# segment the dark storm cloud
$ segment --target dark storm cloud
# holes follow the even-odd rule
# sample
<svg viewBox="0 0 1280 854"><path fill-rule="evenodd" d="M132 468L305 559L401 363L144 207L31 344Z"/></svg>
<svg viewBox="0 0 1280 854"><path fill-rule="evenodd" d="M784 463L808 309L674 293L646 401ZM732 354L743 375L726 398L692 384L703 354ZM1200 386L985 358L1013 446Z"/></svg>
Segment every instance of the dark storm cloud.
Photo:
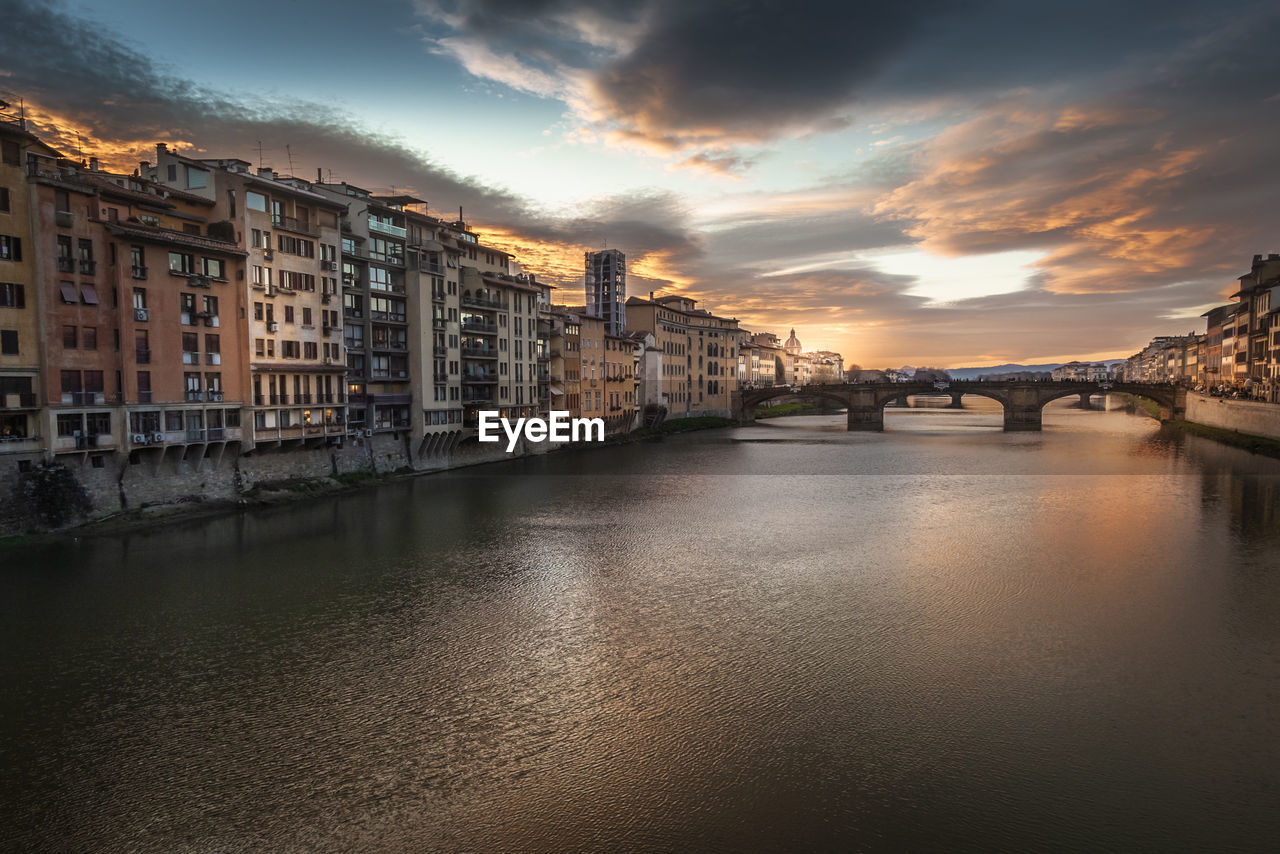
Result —
<svg viewBox="0 0 1280 854"><path fill-rule="evenodd" d="M258 140L268 152L267 164L286 169L285 145L291 145L299 177L311 178L319 167L328 176L373 189L392 187L412 189L448 217L461 204L468 218L525 240L591 246L607 239L624 241L638 252L663 252L687 262L699 252L675 197L653 194L611 197L584 206L582 214L570 219L545 216L525 199L440 167L399 139L373 133L334 108L295 100L257 100L199 86L161 68L136 49L59 9L42 3L6 0L5 27L0 32L0 87L21 94L31 108L33 129L68 152L79 145L72 128L86 136L85 150L125 170L152 156L153 142L166 141L192 156L234 156L256 162Z"/></svg>

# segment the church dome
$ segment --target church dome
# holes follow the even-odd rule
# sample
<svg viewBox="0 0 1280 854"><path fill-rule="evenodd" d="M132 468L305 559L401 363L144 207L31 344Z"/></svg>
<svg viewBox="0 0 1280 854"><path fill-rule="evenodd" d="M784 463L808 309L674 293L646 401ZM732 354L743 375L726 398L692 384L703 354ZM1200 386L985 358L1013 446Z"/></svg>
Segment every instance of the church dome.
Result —
<svg viewBox="0 0 1280 854"><path fill-rule="evenodd" d="M794 328L792 329L789 339L784 343L784 348L789 351L793 350L798 351L802 350L801 342L799 340L796 336Z"/></svg>

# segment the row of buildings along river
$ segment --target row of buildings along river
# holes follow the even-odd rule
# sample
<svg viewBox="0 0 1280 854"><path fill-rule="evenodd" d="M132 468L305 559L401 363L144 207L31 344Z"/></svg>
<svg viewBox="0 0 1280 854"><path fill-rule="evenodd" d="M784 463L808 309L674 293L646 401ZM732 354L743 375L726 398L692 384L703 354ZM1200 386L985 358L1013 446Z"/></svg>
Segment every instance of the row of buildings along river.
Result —
<svg viewBox="0 0 1280 854"><path fill-rule="evenodd" d="M586 253L585 288L578 305L557 303L562 291L517 270L513 256L490 245L464 222L427 215L425 202L409 194L377 195L351 184L302 180L239 160L186 157L163 144L130 175L69 161L14 119L0 122L0 456L4 479L50 466L121 471L129 465L193 475L246 456L360 446L370 466L438 467L475 438L478 411L495 410L515 419L563 409L575 417L602 418L615 434L666 418L729 414L737 386L837 381L844 375L839 353L803 353L797 340L743 330L737 321L680 295L627 296L625 254L617 250ZM277 462L269 472L277 480L294 473L287 462Z"/></svg>
<svg viewBox="0 0 1280 854"><path fill-rule="evenodd" d="M1249 272L1238 277L1231 303L1216 307L1202 315L1205 320L1205 330L1155 338L1140 351L1114 367L1120 379L1150 382L1171 382L1219 393L1231 393L1257 400L1280 403L1280 286L1280 254L1254 255Z"/></svg>

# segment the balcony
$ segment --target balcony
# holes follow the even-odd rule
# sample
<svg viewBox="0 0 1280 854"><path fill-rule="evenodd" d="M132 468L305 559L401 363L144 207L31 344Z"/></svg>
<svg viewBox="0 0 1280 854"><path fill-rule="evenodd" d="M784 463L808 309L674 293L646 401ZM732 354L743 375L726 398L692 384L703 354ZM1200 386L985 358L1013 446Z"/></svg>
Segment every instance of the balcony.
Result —
<svg viewBox="0 0 1280 854"><path fill-rule="evenodd" d="M463 305L495 310L508 310L508 305L500 300L463 294L462 301Z"/></svg>
<svg viewBox="0 0 1280 854"><path fill-rule="evenodd" d="M81 391L79 392L62 392L60 403L68 405L100 405L104 403L104 392Z"/></svg>
<svg viewBox="0 0 1280 854"><path fill-rule="evenodd" d="M369 231L384 234L403 239L407 237L407 229L403 227L381 221L370 215L368 221Z"/></svg>
<svg viewBox="0 0 1280 854"><path fill-rule="evenodd" d="M151 360L151 350L144 348L135 348L135 360L137 364L150 364Z"/></svg>
<svg viewBox="0 0 1280 854"><path fill-rule="evenodd" d="M374 320L403 323L407 322L407 317L405 313L390 312L374 311L370 311L370 318Z"/></svg>
<svg viewBox="0 0 1280 854"><path fill-rule="evenodd" d="M442 291L433 290L431 293L431 300L434 302L445 302L445 293Z"/></svg>
<svg viewBox="0 0 1280 854"><path fill-rule="evenodd" d="M311 394L300 394L295 396L295 404L300 405L305 405L307 406L312 405L313 399Z"/></svg>
<svg viewBox="0 0 1280 854"><path fill-rule="evenodd" d="M206 353L206 365L221 365L221 358L220 353Z"/></svg>
<svg viewBox="0 0 1280 854"><path fill-rule="evenodd" d="M463 384L495 384L499 381L496 373L488 372L463 372L461 380Z"/></svg>
<svg viewBox="0 0 1280 854"><path fill-rule="evenodd" d="M488 335L497 335L498 330L495 325L484 323L468 322L464 322L461 327L464 331L469 332Z"/></svg>
<svg viewBox="0 0 1280 854"><path fill-rule="evenodd" d="M341 327L337 327L326 324L322 326L322 333L325 337L333 334L341 330Z"/></svg>
<svg viewBox="0 0 1280 854"><path fill-rule="evenodd" d="M148 268L145 266L134 265L131 269L132 278L137 279L147 279L147 272Z"/></svg>
<svg viewBox="0 0 1280 854"><path fill-rule="evenodd" d="M55 211L55 223L58 228L71 228L74 224L74 216L72 212L68 211Z"/></svg>
<svg viewBox="0 0 1280 854"><path fill-rule="evenodd" d="M443 346L433 346L433 356L438 357L443 357L447 356L448 351L447 347Z"/></svg>
<svg viewBox="0 0 1280 854"><path fill-rule="evenodd" d="M443 318L433 318L432 324L432 328L442 330L446 328L446 320Z"/></svg>
<svg viewBox="0 0 1280 854"><path fill-rule="evenodd" d="M192 428L185 431L185 441L190 443L197 442L203 442L205 437L205 431L201 429Z"/></svg>
<svg viewBox="0 0 1280 854"><path fill-rule="evenodd" d="M6 394L0 395L0 409L12 409L33 408L37 408L36 397L35 393L18 393L16 394Z"/></svg>
<svg viewBox="0 0 1280 854"><path fill-rule="evenodd" d="M294 217L276 216L273 215L272 220L275 228L298 234L310 236L318 236L318 231L316 225L307 220L300 220Z"/></svg>
<svg viewBox="0 0 1280 854"><path fill-rule="evenodd" d="M440 276L444 275L441 265L423 260L418 261L418 267L420 271L430 274Z"/></svg>
<svg viewBox="0 0 1280 854"><path fill-rule="evenodd" d="M204 398L204 392L197 390L186 390L184 397L185 401L190 402L202 402Z"/></svg>
<svg viewBox="0 0 1280 854"><path fill-rule="evenodd" d="M499 353L496 349L492 348L463 347L461 351L463 357L470 359L498 359Z"/></svg>
<svg viewBox="0 0 1280 854"><path fill-rule="evenodd" d="M82 275L93 275L96 270L96 262L91 259L81 259L79 262L79 270Z"/></svg>
<svg viewBox="0 0 1280 854"><path fill-rule="evenodd" d="M68 273L74 272L75 268L75 261L73 258L66 256L59 256L57 259L57 268L59 272Z"/></svg>

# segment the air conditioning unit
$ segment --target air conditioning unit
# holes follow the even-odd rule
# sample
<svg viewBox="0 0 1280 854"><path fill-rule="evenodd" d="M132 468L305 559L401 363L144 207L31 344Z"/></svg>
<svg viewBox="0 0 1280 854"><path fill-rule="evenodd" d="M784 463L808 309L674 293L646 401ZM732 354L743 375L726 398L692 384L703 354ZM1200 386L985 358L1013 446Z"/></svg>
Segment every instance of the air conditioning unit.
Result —
<svg viewBox="0 0 1280 854"><path fill-rule="evenodd" d="M136 445L146 444L150 441L146 434L133 434L132 439L132 443Z"/></svg>
<svg viewBox="0 0 1280 854"><path fill-rule="evenodd" d="M189 282L192 287L211 288L211 281L208 277L202 276L194 276L189 279Z"/></svg>
<svg viewBox="0 0 1280 854"><path fill-rule="evenodd" d="M220 391L209 391L207 396L209 401L214 402L223 402L223 393Z"/></svg>
<svg viewBox="0 0 1280 854"><path fill-rule="evenodd" d="M162 432L156 432L151 435L151 441L157 443L163 443L165 440L165 434Z"/></svg>
<svg viewBox="0 0 1280 854"><path fill-rule="evenodd" d="M149 312L147 308L134 308L135 322L147 322L149 319Z"/></svg>
<svg viewBox="0 0 1280 854"><path fill-rule="evenodd" d="M367 438L371 438L375 432L370 428L366 428L363 432L363 436Z"/></svg>
<svg viewBox="0 0 1280 854"><path fill-rule="evenodd" d="M279 325L278 321L269 321L267 324L268 331L273 333L278 331Z"/></svg>

